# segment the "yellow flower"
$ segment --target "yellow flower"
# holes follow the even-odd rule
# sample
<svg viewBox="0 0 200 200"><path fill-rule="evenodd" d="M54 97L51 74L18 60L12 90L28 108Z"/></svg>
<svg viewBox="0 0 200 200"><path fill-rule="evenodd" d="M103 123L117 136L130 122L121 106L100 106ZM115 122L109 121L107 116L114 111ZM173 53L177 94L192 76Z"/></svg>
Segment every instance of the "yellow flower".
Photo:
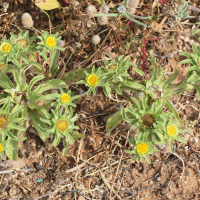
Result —
<svg viewBox="0 0 200 200"><path fill-rule="evenodd" d="M56 126L57 129L62 132L66 131L69 127L68 121L64 119L61 119L57 121Z"/></svg>
<svg viewBox="0 0 200 200"><path fill-rule="evenodd" d="M3 53L9 53L11 50L11 44L9 43L3 43L0 48Z"/></svg>
<svg viewBox="0 0 200 200"><path fill-rule="evenodd" d="M0 131L2 129L3 130L7 127L9 123L9 119L8 119L7 115L3 114L0 114Z"/></svg>
<svg viewBox="0 0 200 200"><path fill-rule="evenodd" d="M0 143L0 154L3 150L3 147Z"/></svg>
<svg viewBox="0 0 200 200"><path fill-rule="evenodd" d="M137 151L141 154L146 154L147 153L149 148L147 144L145 143L141 143L137 145Z"/></svg>
<svg viewBox="0 0 200 200"><path fill-rule="evenodd" d="M1 70L5 69L6 65L5 67L4 63L0 63L0 70Z"/></svg>
<svg viewBox="0 0 200 200"><path fill-rule="evenodd" d="M67 94L62 94L61 97L61 102L64 103L68 103L70 100L70 96Z"/></svg>
<svg viewBox="0 0 200 200"><path fill-rule="evenodd" d="M54 37L49 37L45 40L47 41L45 42L48 47L54 47L56 45L56 41Z"/></svg>
<svg viewBox="0 0 200 200"><path fill-rule="evenodd" d="M171 124L172 125L168 125L167 128L167 134L171 137L173 137L177 135L177 127L175 125Z"/></svg>
<svg viewBox="0 0 200 200"><path fill-rule="evenodd" d="M90 74L92 75L88 76L87 81L88 84L94 86L92 85L96 85L98 82L98 77L94 74Z"/></svg>

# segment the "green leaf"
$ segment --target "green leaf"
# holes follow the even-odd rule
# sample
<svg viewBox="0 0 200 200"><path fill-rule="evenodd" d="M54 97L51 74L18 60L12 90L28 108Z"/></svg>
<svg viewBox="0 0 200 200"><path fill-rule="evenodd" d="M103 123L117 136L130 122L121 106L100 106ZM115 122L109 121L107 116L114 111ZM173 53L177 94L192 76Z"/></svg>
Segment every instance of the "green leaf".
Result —
<svg viewBox="0 0 200 200"><path fill-rule="evenodd" d="M137 68L133 68L134 71L141 76L144 76L145 74L143 71Z"/></svg>
<svg viewBox="0 0 200 200"><path fill-rule="evenodd" d="M183 51L179 53L179 54L184 56L188 58L189 59L193 59L191 55L188 53Z"/></svg>
<svg viewBox="0 0 200 200"><path fill-rule="evenodd" d="M2 72L0 72L0 87L2 87L4 89L12 89L13 88L14 90L14 86L10 79L7 77L7 75Z"/></svg>
<svg viewBox="0 0 200 200"><path fill-rule="evenodd" d="M180 119L179 115L176 110L173 106L169 101L169 100L165 98L164 100L165 100L166 105L171 111L172 112L173 112L177 121L182 125L184 125L183 121Z"/></svg>
<svg viewBox="0 0 200 200"><path fill-rule="evenodd" d="M43 75L38 75L32 79L29 84L27 91L30 96L31 94L32 91L31 91L34 84L39 81L45 78L45 76Z"/></svg>
<svg viewBox="0 0 200 200"><path fill-rule="evenodd" d="M15 140L10 139L12 138L8 138L5 146L6 148L5 152L9 159L13 160L17 160L18 156L17 152L18 150L18 142Z"/></svg>
<svg viewBox="0 0 200 200"><path fill-rule="evenodd" d="M109 136L110 134L110 132L117 126L121 123L122 120L123 122L122 114L121 116L121 111L119 111L115 113L108 118L106 125L106 132ZM127 117L131 117L133 115L128 112L126 113ZM129 107L125 108L125 111L127 111L127 108Z"/></svg>
<svg viewBox="0 0 200 200"><path fill-rule="evenodd" d="M40 89L36 94L34 92L34 95L38 95L41 94L46 91L51 89L60 88L64 88L68 89L68 87L65 82L59 79L54 79L50 80L47 82L43 84L41 84L41 88Z"/></svg>
<svg viewBox="0 0 200 200"><path fill-rule="evenodd" d="M58 65L56 65L60 54L60 50L56 49L54 49L51 55L49 64L50 66L50 71L52 75L52 80L54 78L56 74L58 69Z"/></svg>
<svg viewBox="0 0 200 200"><path fill-rule="evenodd" d="M40 137L44 142L46 138L49 137L49 133L42 131L41 130L38 125L39 124L43 129L47 129L47 128L46 124L41 121L39 116L33 112L29 111L27 111L27 113L33 121L34 123L33 127L36 129Z"/></svg>
<svg viewBox="0 0 200 200"><path fill-rule="evenodd" d="M99 6L103 6L103 4L102 0L94 0L96 1L101 5Z"/></svg>
<svg viewBox="0 0 200 200"><path fill-rule="evenodd" d="M84 71L87 71L87 73L91 73L92 69L90 68L85 68L81 69L78 69L72 70L66 73L61 79L62 80L66 82L66 84L70 84L78 81L82 79L85 79Z"/></svg>

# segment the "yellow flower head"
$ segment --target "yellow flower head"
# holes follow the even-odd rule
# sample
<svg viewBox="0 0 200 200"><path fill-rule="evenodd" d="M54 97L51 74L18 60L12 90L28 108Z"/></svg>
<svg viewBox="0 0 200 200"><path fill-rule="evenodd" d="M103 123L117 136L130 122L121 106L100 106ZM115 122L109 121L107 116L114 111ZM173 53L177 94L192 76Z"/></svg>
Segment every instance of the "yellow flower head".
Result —
<svg viewBox="0 0 200 200"><path fill-rule="evenodd" d="M88 84L92 86L97 84L98 82L98 77L94 74L90 74L92 75L88 76L87 81Z"/></svg>
<svg viewBox="0 0 200 200"><path fill-rule="evenodd" d="M112 65L107 68L109 71L113 71L117 69L118 68L118 64L116 63Z"/></svg>
<svg viewBox="0 0 200 200"><path fill-rule="evenodd" d="M176 126L172 124L170 125L168 125L167 128L167 134L171 137L175 137L176 136L178 131Z"/></svg>
<svg viewBox="0 0 200 200"><path fill-rule="evenodd" d="M3 150L3 147L0 143L0 154Z"/></svg>
<svg viewBox="0 0 200 200"><path fill-rule="evenodd" d="M9 53L11 51L11 47L12 47L10 43L9 43L6 42L2 44L0 48L3 53Z"/></svg>
<svg viewBox="0 0 200 200"><path fill-rule="evenodd" d="M61 97L61 102L64 103L68 103L70 100L70 96L67 94L62 94Z"/></svg>
<svg viewBox="0 0 200 200"><path fill-rule="evenodd" d="M137 145L137 151L141 154L146 154L148 152L149 148L147 144L145 143L141 143Z"/></svg>
<svg viewBox="0 0 200 200"><path fill-rule="evenodd" d="M0 63L0 70L2 70L6 68L6 65L4 63Z"/></svg>
<svg viewBox="0 0 200 200"><path fill-rule="evenodd" d="M47 38L45 42L48 47L50 47L50 48L55 46L56 45L56 41L55 38L50 36L50 37Z"/></svg>
<svg viewBox="0 0 200 200"><path fill-rule="evenodd" d="M62 132L66 131L69 127L68 121L64 119L61 119L57 121L56 126L57 129Z"/></svg>
<svg viewBox="0 0 200 200"><path fill-rule="evenodd" d="M3 114L0 114L0 131L2 129L3 130L7 127L9 123L9 119L8 119L7 115Z"/></svg>

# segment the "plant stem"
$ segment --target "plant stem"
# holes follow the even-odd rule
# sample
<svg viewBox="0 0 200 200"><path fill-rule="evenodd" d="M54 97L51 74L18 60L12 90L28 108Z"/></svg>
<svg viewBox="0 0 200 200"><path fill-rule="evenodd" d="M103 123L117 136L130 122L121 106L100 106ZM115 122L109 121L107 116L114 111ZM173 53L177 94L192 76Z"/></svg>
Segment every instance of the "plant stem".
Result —
<svg viewBox="0 0 200 200"><path fill-rule="evenodd" d="M106 14L102 13L97 13L99 14L95 14L95 17L102 16L113 17L117 17L123 15L120 13L110 13Z"/></svg>
<svg viewBox="0 0 200 200"><path fill-rule="evenodd" d="M125 0L124 5L125 9L126 8L129 0Z"/></svg>
<svg viewBox="0 0 200 200"><path fill-rule="evenodd" d="M139 19L151 19L151 16L143 17L135 15L133 15L129 13L126 13L131 17L133 17Z"/></svg>
<svg viewBox="0 0 200 200"><path fill-rule="evenodd" d="M133 22L138 24L144 27L145 28L146 28L146 24L144 24L130 17L128 14L124 13L123 12L124 17L125 17Z"/></svg>

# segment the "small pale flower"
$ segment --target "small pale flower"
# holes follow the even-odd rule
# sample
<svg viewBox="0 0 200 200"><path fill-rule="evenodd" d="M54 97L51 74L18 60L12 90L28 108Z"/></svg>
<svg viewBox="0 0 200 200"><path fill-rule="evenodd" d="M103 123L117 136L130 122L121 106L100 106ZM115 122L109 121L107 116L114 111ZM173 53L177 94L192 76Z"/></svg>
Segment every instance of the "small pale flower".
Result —
<svg viewBox="0 0 200 200"><path fill-rule="evenodd" d="M126 12L126 7L125 9L124 5L119 5L119 7L117 9L119 13L123 13Z"/></svg>

